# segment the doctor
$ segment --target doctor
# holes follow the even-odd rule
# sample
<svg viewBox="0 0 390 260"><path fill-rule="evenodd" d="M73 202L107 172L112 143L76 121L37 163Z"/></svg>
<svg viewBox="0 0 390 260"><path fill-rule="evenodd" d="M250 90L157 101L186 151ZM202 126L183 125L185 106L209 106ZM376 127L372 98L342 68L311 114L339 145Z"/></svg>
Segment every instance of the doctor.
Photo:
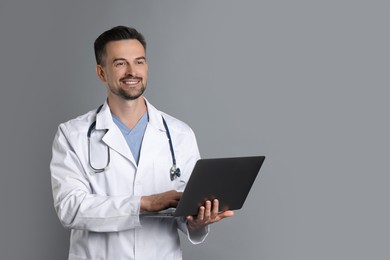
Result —
<svg viewBox="0 0 390 260"><path fill-rule="evenodd" d="M55 209L62 224L71 230L69 260L182 259L178 229L185 233L190 241L195 244L203 242L209 231L209 225L233 214L232 210L218 213L218 200L208 201L199 208L198 216L189 216L185 219L165 218L142 218L142 212L154 212L176 206L179 200L196 162L200 157L194 133L188 125L158 110L144 98L143 94L146 88L148 67L145 51L146 43L143 36L133 28L119 26L106 31L97 38L94 45L97 64L96 69L97 75L107 88L107 99L101 107L60 125L54 139L52 160L50 166ZM172 163L180 168L180 172L171 171Z"/></svg>

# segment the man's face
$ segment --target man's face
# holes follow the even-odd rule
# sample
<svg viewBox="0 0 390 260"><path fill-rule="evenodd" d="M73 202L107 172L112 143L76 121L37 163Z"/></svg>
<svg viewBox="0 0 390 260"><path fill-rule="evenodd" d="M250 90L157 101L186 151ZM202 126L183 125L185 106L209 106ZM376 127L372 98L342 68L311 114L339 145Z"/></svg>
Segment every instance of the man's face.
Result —
<svg viewBox="0 0 390 260"><path fill-rule="evenodd" d="M109 42L106 46L106 54L104 58L104 65L97 65L97 73L99 77L108 87L108 95L110 96L114 95L127 100L132 100L136 99L142 95L146 88L147 80L147 73L148 67L145 55L145 50L141 43L137 40L132 39L130 40L122 40Z"/></svg>

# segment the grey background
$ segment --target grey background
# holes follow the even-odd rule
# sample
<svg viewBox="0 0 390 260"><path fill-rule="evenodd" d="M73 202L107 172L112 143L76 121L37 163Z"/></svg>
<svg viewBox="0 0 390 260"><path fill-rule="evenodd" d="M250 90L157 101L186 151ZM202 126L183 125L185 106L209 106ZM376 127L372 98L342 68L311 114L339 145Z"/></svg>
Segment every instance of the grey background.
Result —
<svg viewBox="0 0 390 260"><path fill-rule="evenodd" d="M306 0L252 1L98 1L0 0L0 73L1 85L0 106L1 120L0 231L0 259L67 259L69 233L60 225L52 205L49 166L52 141L58 124L96 107L104 101L105 89L95 75L92 43L101 32L118 24L132 25L142 31L148 41L149 81L146 96L157 107L187 122L196 132L202 157L212 157L262 154L268 156L243 210L237 212L236 217L214 225L206 243L196 247L183 240L184 259L264 259L271 260L294 259L300 260L343 259L389 259L390 226L389 187L390 125L389 121L390 17L390 1L341 0L313 1Z"/></svg>

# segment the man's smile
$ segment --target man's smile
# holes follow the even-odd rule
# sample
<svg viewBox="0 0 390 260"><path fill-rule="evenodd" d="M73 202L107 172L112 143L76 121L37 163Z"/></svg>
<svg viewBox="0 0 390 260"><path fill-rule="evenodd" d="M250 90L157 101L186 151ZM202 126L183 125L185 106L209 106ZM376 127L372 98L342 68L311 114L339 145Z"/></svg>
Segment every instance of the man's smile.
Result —
<svg viewBox="0 0 390 260"><path fill-rule="evenodd" d="M122 79L121 82L125 84L130 86L138 84L140 82L141 82L142 79L140 78L124 78L126 79Z"/></svg>

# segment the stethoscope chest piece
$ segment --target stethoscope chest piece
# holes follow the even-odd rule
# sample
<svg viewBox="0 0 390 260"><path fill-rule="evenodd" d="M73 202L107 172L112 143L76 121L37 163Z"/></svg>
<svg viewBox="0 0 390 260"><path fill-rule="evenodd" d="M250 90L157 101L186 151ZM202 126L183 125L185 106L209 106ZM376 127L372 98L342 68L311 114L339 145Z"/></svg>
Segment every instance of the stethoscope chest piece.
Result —
<svg viewBox="0 0 390 260"><path fill-rule="evenodd" d="M175 164L171 167L170 172L170 177L172 182L176 177L180 177L181 176L181 172L179 167L178 169Z"/></svg>

